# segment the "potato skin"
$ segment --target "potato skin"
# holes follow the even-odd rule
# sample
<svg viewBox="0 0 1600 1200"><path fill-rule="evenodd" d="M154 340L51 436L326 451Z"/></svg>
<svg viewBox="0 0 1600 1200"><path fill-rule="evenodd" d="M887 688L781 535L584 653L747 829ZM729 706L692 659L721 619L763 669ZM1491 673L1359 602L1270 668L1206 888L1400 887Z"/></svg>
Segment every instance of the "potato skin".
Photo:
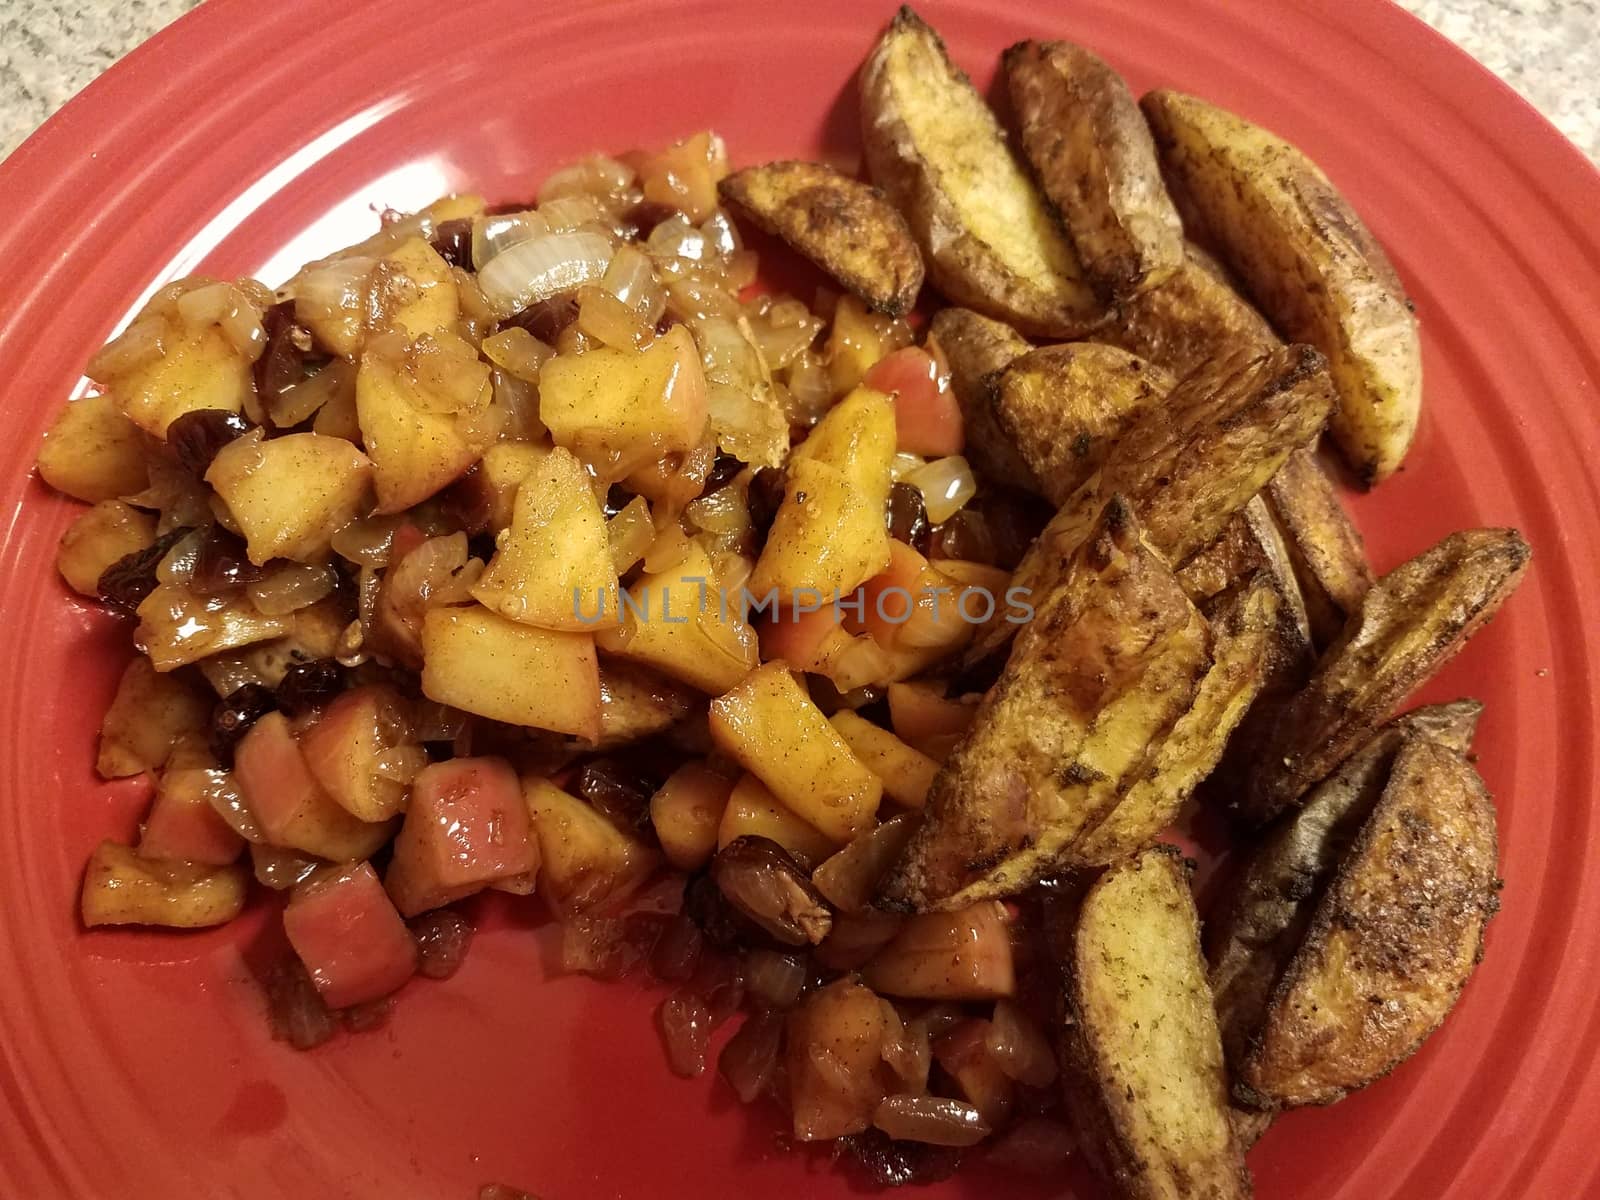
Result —
<svg viewBox="0 0 1600 1200"><path fill-rule="evenodd" d="M1069 43L1025 41L1010 47L1001 58L1024 152L1045 195L1061 214L1087 275L1103 293L1114 299L1130 296L1165 281L1183 262L1183 231L1177 210L1166 190L1150 131L1127 84L1107 63L1086 49Z"/></svg>
<svg viewBox="0 0 1600 1200"><path fill-rule="evenodd" d="M1103 323L1092 334L1095 340L1121 347L1163 366L1180 379L1187 376L1215 357L1242 351L1263 351L1282 344L1264 317L1235 290L1225 271L1208 253L1192 243L1186 243L1183 261L1166 281L1114 304Z"/></svg>
<svg viewBox="0 0 1600 1200"><path fill-rule="evenodd" d="M1332 481L1317 459L1313 448L1304 448L1292 453L1262 493L1289 550L1309 616L1313 639L1322 648L1336 639L1350 615L1357 611L1374 579L1361 536L1340 502Z"/></svg>
<svg viewBox="0 0 1600 1200"><path fill-rule="evenodd" d="M1381 796L1401 748L1419 739L1435 741L1465 755L1483 706L1472 699L1415 709L1384 726L1331 776L1318 785L1302 808L1279 819L1250 853L1207 919L1206 945L1225 1051L1235 1068L1243 1062L1261 1025L1272 991L1304 937L1317 900Z"/></svg>
<svg viewBox="0 0 1600 1200"><path fill-rule="evenodd" d="M1163 90L1147 94L1142 103L1187 228L1216 247L1264 312L1288 338L1314 344L1327 355L1340 402L1332 421L1332 435L1352 467L1368 487L1388 477L1400 466L1416 431L1422 399L1421 350L1416 321L1398 276L1381 247L1330 181L1302 152L1281 139L1231 113L1182 93Z"/></svg>
<svg viewBox="0 0 1600 1200"><path fill-rule="evenodd" d="M948 300L1007 322L1026 335L1067 338L1088 330L1103 316L1103 307L1085 278L1067 237L1010 148L997 120L964 74L952 64L939 35L907 7L902 7L866 60L859 77L864 151L869 175L903 213L922 250L930 279Z"/></svg>
<svg viewBox="0 0 1600 1200"><path fill-rule="evenodd" d="M971 728L934 780L925 805L926 820L879 891L879 906L902 911L948 910L988 897L1012 895L1040 877L1115 804L1122 790L1147 764L1151 753L1190 704L1212 660L1211 632L1150 544L1126 502L1115 496L1049 596L1035 599L1036 615L1018 634L1004 672L982 701Z"/></svg>
<svg viewBox="0 0 1600 1200"><path fill-rule="evenodd" d="M1199 946L1199 925L1184 863L1172 846L1159 846L1113 865L1091 886L1079 906L1064 956L1068 1023L1061 1040L1066 1102L1087 1154L1117 1196L1132 1200L1237 1200L1253 1193L1235 1130L1221 1046Z"/></svg>
<svg viewBox="0 0 1600 1200"><path fill-rule="evenodd" d="M1257 765L1239 808L1247 822L1263 823L1295 803L1353 752L1404 698L1454 655L1497 610L1518 584L1531 559L1531 548L1515 529L1480 529L1458 532L1378 580L1338 641L1327 649L1307 686L1279 709L1251 740Z"/></svg>
<svg viewBox="0 0 1600 1200"><path fill-rule="evenodd" d="M1260 1035L1240 1070L1241 1097L1257 1104L1329 1104L1387 1073L1415 1051L1453 1007L1482 953L1486 925L1498 908L1496 813L1486 788L1466 759L1440 742L1415 737L1399 752L1382 796L1317 907L1304 940L1273 993Z"/></svg>
<svg viewBox="0 0 1600 1200"><path fill-rule="evenodd" d="M763 230L776 235L874 308L891 316L903 316L914 305L925 274L920 252L905 221L881 190L849 177L825 164L796 161L781 161L739 170L718 184L720 196Z"/></svg>

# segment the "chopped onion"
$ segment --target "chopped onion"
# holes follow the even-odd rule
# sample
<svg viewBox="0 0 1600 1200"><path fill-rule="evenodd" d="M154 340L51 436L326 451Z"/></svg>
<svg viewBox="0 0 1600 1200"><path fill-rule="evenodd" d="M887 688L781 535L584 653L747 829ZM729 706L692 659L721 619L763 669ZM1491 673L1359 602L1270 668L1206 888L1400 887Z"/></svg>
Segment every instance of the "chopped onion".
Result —
<svg viewBox="0 0 1600 1200"><path fill-rule="evenodd" d="M713 534L736 534L751 529L751 522L744 494L741 488L725 486L689 503L684 512L697 528Z"/></svg>
<svg viewBox="0 0 1600 1200"><path fill-rule="evenodd" d="M294 300L297 319L306 322L338 322L354 337L359 330L365 306L369 281L377 262L375 258L363 254L311 263L286 284L285 292Z"/></svg>
<svg viewBox="0 0 1600 1200"><path fill-rule="evenodd" d="M608 521L607 528L613 565L619 575L624 574L642 559L655 540L655 531L647 502L641 497L636 496L620 511Z"/></svg>
<svg viewBox="0 0 1600 1200"><path fill-rule="evenodd" d="M220 770L206 770L206 780L202 793L209 804L235 832L247 842L254 844L263 842L265 836L257 824L231 772Z"/></svg>
<svg viewBox="0 0 1600 1200"><path fill-rule="evenodd" d="M520 326L512 326L484 339L481 351L492 363L517 379L537 384L541 367L556 354L553 348Z"/></svg>
<svg viewBox="0 0 1600 1200"><path fill-rule="evenodd" d="M579 305L578 326L581 331L604 345L620 350L631 351L644 347L652 338L654 331L653 325L647 325L637 312L601 286L588 285L579 290Z"/></svg>
<svg viewBox="0 0 1600 1200"><path fill-rule="evenodd" d="M645 572L655 574L668 570L684 561L691 549L691 543L678 522L674 521L668 524L658 532L645 553L643 561Z"/></svg>
<svg viewBox="0 0 1600 1200"><path fill-rule="evenodd" d="M780 1011L768 1011L752 1015L725 1045L718 1061L719 1072L729 1083L743 1102L751 1103L771 1087L776 1076L783 1038L785 1019Z"/></svg>
<svg viewBox="0 0 1600 1200"><path fill-rule="evenodd" d="M1058 1064L1049 1040L1034 1022L1011 1000L1002 999L997 1002L985 1040L992 1057L1008 1077L1028 1086L1042 1088L1054 1082L1058 1072Z"/></svg>
<svg viewBox="0 0 1600 1200"><path fill-rule="evenodd" d="M546 223L550 232L563 232L573 230L590 223L606 220L608 215L594 196L584 193L574 193L554 198L539 207L538 214Z"/></svg>
<svg viewBox="0 0 1600 1200"><path fill-rule="evenodd" d="M268 399L267 410L273 424L282 429L291 428L309 419L331 401L348 393L353 403L356 372L355 364L345 359L334 359L312 376L292 385Z"/></svg>
<svg viewBox="0 0 1600 1200"><path fill-rule="evenodd" d="M746 994L761 1009L787 1009L797 1001L806 982L807 970L805 960L794 955L759 949L750 951L746 956L745 965Z"/></svg>
<svg viewBox="0 0 1600 1200"><path fill-rule="evenodd" d="M705 1071L711 1021L711 1016L704 1002L692 994L678 992L664 1001L659 1011L659 1022L670 1069L681 1078L696 1078Z"/></svg>
<svg viewBox="0 0 1600 1200"><path fill-rule="evenodd" d="M177 541L156 566L155 575L160 583L181 586L188 584L193 575L201 546L206 539L202 530L195 530Z"/></svg>
<svg viewBox="0 0 1600 1200"><path fill-rule="evenodd" d="M395 532L407 521L403 514L387 516L374 515L356 520L344 526L332 535L331 543L333 551L347 560L360 566L379 568L388 565Z"/></svg>
<svg viewBox="0 0 1600 1200"><path fill-rule="evenodd" d="M975 1107L964 1102L937 1096L895 1095L882 1100L874 1112L873 1124L893 1139L946 1146L963 1147L974 1145L990 1133L990 1127Z"/></svg>
<svg viewBox="0 0 1600 1200"><path fill-rule="evenodd" d="M742 241L732 220L726 212L720 208L699 225L700 231L706 240L706 244L711 253L724 258L731 255L742 248Z"/></svg>
<svg viewBox="0 0 1600 1200"><path fill-rule="evenodd" d="M267 616L283 616L310 606L331 594L337 586L338 575L330 565L287 563L274 569L266 577L248 585L246 591L257 610Z"/></svg>
<svg viewBox="0 0 1600 1200"><path fill-rule="evenodd" d="M891 480L895 482L905 481L909 475L927 465L927 460L921 456L907 452L901 451L896 453L891 461L890 470Z"/></svg>
<svg viewBox="0 0 1600 1200"><path fill-rule="evenodd" d="M530 241L550 232L548 224L539 212L526 211L479 216L473 220L472 243L472 257L475 270L480 271L492 260L511 246Z"/></svg>
<svg viewBox="0 0 1600 1200"><path fill-rule="evenodd" d="M934 525L941 524L966 505L976 493L977 485L971 468L966 459L958 455L935 460L907 474L903 480L915 486L923 493L928 521Z"/></svg>
<svg viewBox="0 0 1600 1200"><path fill-rule="evenodd" d="M627 191L636 181L636 173L632 168L613 158L595 155L558 170L546 179L539 191L538 200L541 207L558 197L583 193L616 196Z"/></svg>
<svg viewBox="0 0 1600 1200"><path fill-rule="evenodd" d="M560 294L573 291L583 284L600 279L610 263L614 248L606 238L591 232L550 233L519 243L496 255L478 274L479 286L497 313L507 317L530 305Z"/></svg>
<svg viewBox="0 0 1600 1200"><path fill-rule="evenodd" d="M310 877L322 865L322 861L298 851L288 850L258 842L251 844L250 850L255 878L263 885L273 890L282 891L290 888Z"/></svg>
<svg viewBox="0 0 1600 1200"><path fill-rule="evenodd" d="M634 245L629 244L618 248L599 286L635 313L644 321L653 326L660 317L665 305L665 299L651 260Z"/></svg>
<svg viewBox="0 0 1600 1200"><path fill-rule="evenodd" d="M711 248L705 235L679 212L659 223L651 232L645 243L645 248L652 256L681 258L696 262L709 258Z"/></svg>

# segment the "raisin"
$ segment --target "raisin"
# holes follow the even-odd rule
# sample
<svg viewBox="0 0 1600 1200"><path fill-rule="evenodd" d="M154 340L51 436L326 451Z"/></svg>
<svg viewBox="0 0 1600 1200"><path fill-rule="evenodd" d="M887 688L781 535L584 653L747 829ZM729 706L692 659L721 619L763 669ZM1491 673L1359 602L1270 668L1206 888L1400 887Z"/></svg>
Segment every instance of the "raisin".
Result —
<svg viewBox="0 0 1600 1200"><path fill-rule="evenodd" d="M756 472L750 481L747 498L747 504L752 525L760 537L764 540L783 501L787 480L786 472L783 468L765 467Z"/></svg>
<svg viewBox="0 0 1600 1200"><path fill-rule="evenodd" d="M746 465L734 455L719 451L716 457L703 489L702 495L717 491L731 481Z"/></svg>
<svg viewBox="0 0 1600 1200"><path fill-rule="evenodd" d="M562 331L577 317L578 303L574 295L570 293L535 303L520 311L501 324L499 328L520 327L546 343L554 344Z"/></svg>
<svg viewBox="0 0 1600 1200"><path fill-rule="evenodd" d="M430 243L435 251L451 266L469 270L473 269L472 246L473 222L471 218L459 218L440 222Z"/></svg>
<svg viewBox="0 0 1600 1200"><path fill-rule="evenodd" d="M609 488L604 506L604 513L607 519L615 516L634 498L634 494L620 484L613 483Z"/></svg>
<svg viewBox="0 0 1600 1200"><path fill-rule="evenodd" d="M250 562L242 539L217 526L212 526L207 531L198 549L191 578L188 585L192 592L205 596L226 595L263 578L266 569Z"/></svg>
<svg viewBox="0 0 1600 1200"><path fill-rule="evenodd" d="M858 1134L848 1135L839 1139L840 1148L851 1154L870 1180L879 1186L889 1187L940 1182L951 1177L960 1164L961 1152L952 1148L892 1139L878 1129L872 1128Z"/></svg>
<svg viewBox="0 0 1600 1200"><path fill-rule="evenodd" d="M891 487L885 519L889 535L924 554L928 551L931 530L922 491L913 485L896 481Z"/></svg>
<svg viewBox="0 0 1600 1200"><path fill-rule="evenodd" d="M296 716L324 702L343 690L345 679L344 669L334 658L319 658L290 665L275 692L276 706L290 716Z"/></svg>
<svg viewBox="0 0 1600 1200"><path fill-rule="evenodd" d="M745 834L718 852L710 867L713 880L730 904L777 942L793 947L816 945L832 928L832 912L806 873L781 845L764 837Z"/></svg>
<svg viewBox="0 0 1600 1200"><path fill-rule="evenodd" d="M260 684L245 684L231 693L214 707L211 721L210 746L217 759L225 764L232 762L234 748L259 718L276 709L276 701L272 690Z"/></svg>
<svg viewBox="0 0 1600 1200"><path fill-rule="evenodd" d="M594 759L580 767L572 789L620 828L642 834L654 841L649 812L650 801L660 782L637 769L623 765L615 759Z"/></svg>
<svg viewBox="0 0 1600 1200"><path fill-rule="evenodd" d="M203 476L220 450L252 428L250 422L239 413L223 409L201 409L188 412L175 419L167 428L166 439L175 452L180 465L197 476Z"/></svg>
<svg viewBox="0 0 1600 1200"><path fill-rule="evenodd" d="M258 393L264 400L274 398L302 380L304 376L303 353L297 336L293 301L282 301L267 308L262 321L266 342L265 347L253 366L254 379Z"/></svg>
<svg viewBox="0 0 1600 1200"><path fill-rule="evenodd" d="M180 527L159 538L150 546L123 556L104 570L96 583L101 600L132 613L155 588L159 582L156 573L157 566L176 543L192 531L190 527Z"/></svg>

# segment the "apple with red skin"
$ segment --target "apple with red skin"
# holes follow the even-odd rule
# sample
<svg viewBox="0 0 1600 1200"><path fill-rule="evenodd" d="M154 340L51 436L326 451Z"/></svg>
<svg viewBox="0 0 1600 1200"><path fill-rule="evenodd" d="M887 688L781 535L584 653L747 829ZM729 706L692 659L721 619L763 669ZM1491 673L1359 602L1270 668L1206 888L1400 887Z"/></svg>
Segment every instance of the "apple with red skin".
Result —
<svg viewBox="0 0 1600 1200"><path fill-rule="evenodd" d="M323 1000L332 1008L343 1008L382 998L397 990L416 972L417 945L369 863L363 862L317 874L295 887L284 911L285 931Z"/></svg>
<svg viewBox="0 0 1600 1200"><path fill-rule="evenodd" d="M894 402L897 447L900 451L937 458L960 454L964 446L964 427L961 411L950 386L948 375L942 372L936 360L923 349L908 345L882 358L868 370L862 382L866 386L891 396Z"/></svg>

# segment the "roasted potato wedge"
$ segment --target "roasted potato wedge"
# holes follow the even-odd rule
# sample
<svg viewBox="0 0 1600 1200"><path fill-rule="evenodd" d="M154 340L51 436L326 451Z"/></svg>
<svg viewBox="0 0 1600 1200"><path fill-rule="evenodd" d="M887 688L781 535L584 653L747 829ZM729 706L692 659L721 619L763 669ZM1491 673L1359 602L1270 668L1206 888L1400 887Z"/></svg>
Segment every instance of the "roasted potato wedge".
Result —
<svg viewBox="0 0 1600 1200"><path fill-rule="evenodd" d="M1147 540L1172 563L1181 563L1215 538L1233 515L1257 493L1293 449L1306 443L1323 424L1333 400L1320 354L1307 346L1277 348L1252 356L1246 352L1215 361L1179 383L1162 406L1132 428L1112 449L1099 472L1068 499L1030 548L1013 575L1012 587L1024 589L1037 600L1048 592L1087 533L1109 494L1122 493L1139 513ZM1016 630L1002 623L982 631L968 654L969 663L987 657Z"/></svg>
<svg viewBox="0 0 1600 1200"><path fill-rule="evenodd" d="M1070 43L1025 41L1008 48L1002 61L1023 150L1047 199L1060 211L1086 274L1105 295L1120 299L1160 283L1176 271L1184 256L1182 223L1164 184L1151 133L1130 90L1117 72L1092 52Z"/></svg>
<svg viewBox="0 0 1600 1200"><path fill-rule="evenodd" d="M1087 890L1067 948L1066 993L1070 1017L1062 1047L1067 1104L1086 1154L1119 1196L1132 1200L1223 1200L1250 1196L1251 1182L1232 1126L1226 1070L1199 942L1199 923L1183 861L1172 847L1156 847L1112 866Z"/></svg>
<svg viewBox="0 0 1600 1200"><path fill-rule="evenodd" d="M902 7L864 64L860 78L863 146L869 174L903 213L922 250L931 280L950 301L1005 321L1026 334L1066 337L1084 332L1097 322L1104 311L1055 217L1007 143L999 122L966 76L950 60L940 36L908 7Z"/></svg>
<svg viewBox="0 0 1600 1200"><path fill-rule="evenodd" d="M1086 342L1048 346L1022 355L991 378L987 391L995 425L1017 450L1042 495L1059 506L1102 465L1115 443L1144 416L1160 407L1176 381L1164 370L1116 347Z"/></svg>
<svg viewBox="0 0 1600 1200"><path fill-rule="evenodd" d="M1307 934L1273 992L1262 1027L1239 1070L1240 1099L1258 1106L1330 1103L1386 1074L1410 1055L1449 1013L1482 953L1486 925L1498 908L1496 819L1492 800L1477 773L1462 755L1429 738L1411 738L1397 756L1384 791L1313 914Z"/></svg>
<svg viewBox="0 0 1600 1200"><path fill-rule="evenodd" d="M935 314L930 324L928 341L941 352L950 370L951 387L962 413L966 445L964 453L975 468L987 476L1038 493L1039 483L999 424L992 403L991 377L1032 348L1029 342L1008 325L964 308L946 307Z"/></svg>
<svg viewBox="0 0 1600 1200"><path fill-rule="evenodd" d="M1307 447L1292 453L1264 490L1265 500L1288 548L1310 621L1312 635L1319 648L1335 641L1349 616L1357 611L1374 578L1361 537L1340 502L1331 479L1318 462L1313 449Z"/></svg>
<svg viewBox="0 0 1600 1200"><path fill-rule="evenodd" d="M762 230L776 235L873 308L893 316L903 316L914 305L925 275L921 254L905 220L879 189L851 178L824 164L783 160L742 170L724 178L717 186L722 197Z"/></svg>
<svg viewBox="0 0 1600 1200"><path fill-rule="evenodd" d="M1468 750L1483 705L1470 699L1414 710L1387 724L1314 791L1300 809L1284 815L1249 855L1206 923L1206 945L1225 1051L1231 1064L1242 1064L1260 1027L1273 989L1304 936L1316 902L1381 795L1401 747L1419 739L1432 740L1463 754Z"/></svg>
<svg viewBox="0 0 1600 1200"><path fill-rule="evenodd" d="M1236 292L1222 267L1197 245L1186 243L1184 260L1173 275L1160 284L1114 304L1105 321L1091 334L1096 341L1119 346L1162 366L1182 379L1215 358L1242 351L1262 351L1282 344L1263 316Z"/></svg>
<svg viewBox="0 0 1600 1200"><path fill-rule="evenodd" d="M1494 614L1520 581L1532 552L1517 530L1479 529L1452 534L1436 546L1390 572L1376 583L1339 640L1326 651L1310 681L1263 725L1253 753L1256 764L1240 812L1248 822L1263 823L1299 800L1309 788L1332 772L1388 716L1396 704L1436 671Z"/></svg>
<svg viewBox="0 0 1600 1200"><path fill-rule="evenodd" d="M1114 496L1068 568L1064 583L1039 604L1036 617L1018 635L1005 669L982 703L972 727L936 777L926 802L926 821L879 892L879 906L900 910L954 909L980 899L1013 894L1036 880L1116 803L1125 783L1144 771L1151 751L1187 711L1212 660L1210 631L1143 532L1130 506Z"/></svg>
<svg viewBox="0 0 1600 1200"><path fill-rule="evenodd" d="M1171 824L1197 785L1210 773L1222 755L1231 732L1248 709L1265 679L1273 640L1277 635L1280 598L1270 579L1262 573L1233 595L1211 623L1215 638L1214 663L1199 683L1191 708L1178 718L1170 733L1152 750L1147 769L1123 794L1105 818L1063 856L1067 865L1105 865L1150 845Z"/></svg>
<svg viewBox="0 0 1600 1200"><path fill-rule="evenodd" d="M1333 437L1356 473L1369 486L1391 475L1403 460L1416 430L1422 397L1422 362L1417 324L1400 280L1382 248L1320 169L1289 143L1227 111L1185 94L1164 90L1149 93L1142 103L1188 229L1214 245L1264 312L1287 337L1315 345L1327 356L1340 401L1331 422Z"/></svg>

